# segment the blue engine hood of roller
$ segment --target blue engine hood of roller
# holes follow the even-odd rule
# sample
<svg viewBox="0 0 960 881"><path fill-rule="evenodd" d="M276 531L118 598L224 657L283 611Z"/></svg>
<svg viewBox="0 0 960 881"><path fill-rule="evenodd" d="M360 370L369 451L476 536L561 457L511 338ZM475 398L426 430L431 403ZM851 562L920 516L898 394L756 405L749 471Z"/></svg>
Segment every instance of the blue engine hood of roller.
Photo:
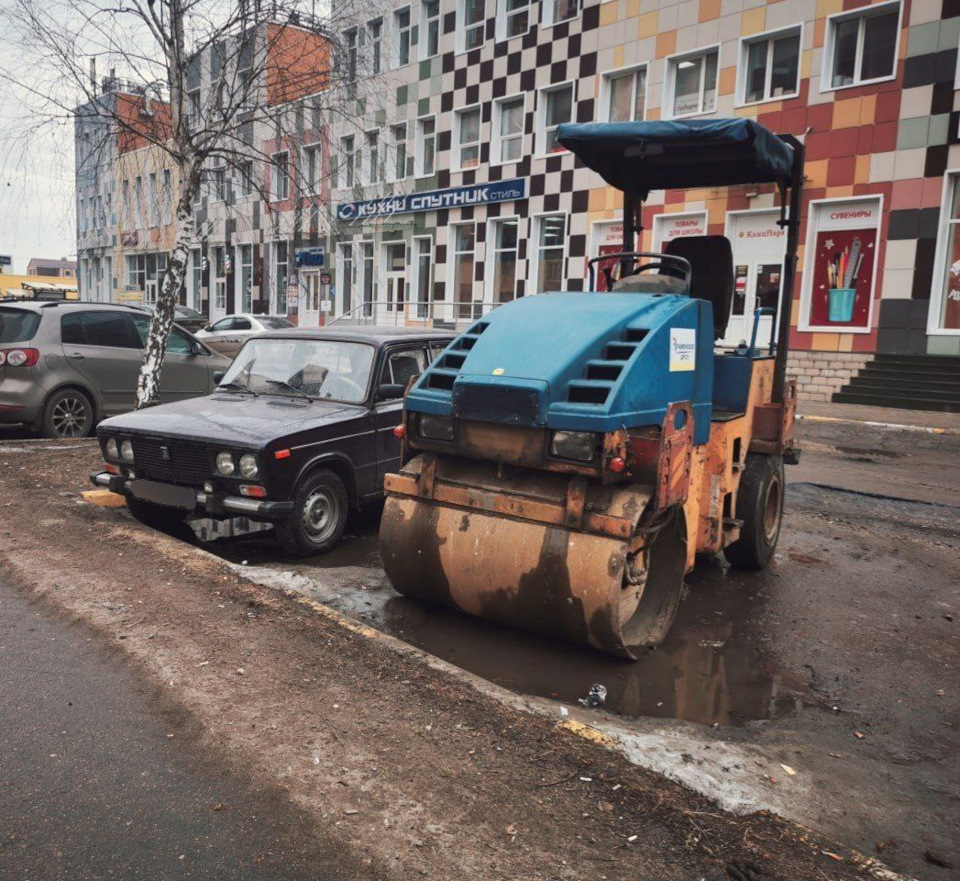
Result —
<svg viewBox="0 0 960 881"><path fill-rule="evenodd" d="M405 398L406 410L478 421L543 428L602 432L661 424L669 404L688 400L694 405L695 443L705 443L709 434L713 373L712 307L709 303L684 296L602 293L559 292L520 299L494 310L461 334L423 374Z"/></svg>

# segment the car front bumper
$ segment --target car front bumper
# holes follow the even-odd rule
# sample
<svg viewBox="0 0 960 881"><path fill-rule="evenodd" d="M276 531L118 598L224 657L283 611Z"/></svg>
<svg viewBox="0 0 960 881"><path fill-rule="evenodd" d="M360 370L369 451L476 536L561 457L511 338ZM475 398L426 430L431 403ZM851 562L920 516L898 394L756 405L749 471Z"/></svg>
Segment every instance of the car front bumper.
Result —
<svg viewBox="0 0 960 881"><path fill-rule="evenodd" d="M90 479L93 485L115 493L163 505L164 501L159 501L143 490L168 487L184 499L166 506L218 518L237 516L245 516L267 521L283 520L293 514L294 504L290 501L274 501L238 496L217 492L208 493L202 490L194 490L102 471L91 474Z"/></svg>

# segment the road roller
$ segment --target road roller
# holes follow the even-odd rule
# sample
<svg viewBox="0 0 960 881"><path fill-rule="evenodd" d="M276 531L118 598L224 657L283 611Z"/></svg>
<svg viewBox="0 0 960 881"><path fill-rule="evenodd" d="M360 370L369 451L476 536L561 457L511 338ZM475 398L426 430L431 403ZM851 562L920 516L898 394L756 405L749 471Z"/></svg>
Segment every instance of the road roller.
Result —
<svg viewBox="0 0 960 881"><path fill-rule="evenodd" d="M519 298L476 318L407 389L402 423L394 430L403 445L400 472L387 475L379 542L384 569L396 590L409 597L453 607L472 615L634 659L659 645L669 631L684 593L684 578L701 557L723 553L731 566L756 570L769 566L779 537L784 499L784 464L798 461L794 441L795 385L785 377L803 176L803 145L790 135L778 136L749 119L561 125L558 142L623 194L623 251L586 260L587 289ZM772 322L770 345L757 346L757 327L767 309L755 314L752 337L733 350L717 350L731 312L735 286L731 244L722 234L674 238L658 253L637 252L642 204L652 190L767 185L778 206L786 243L779 316Z"/></svg>

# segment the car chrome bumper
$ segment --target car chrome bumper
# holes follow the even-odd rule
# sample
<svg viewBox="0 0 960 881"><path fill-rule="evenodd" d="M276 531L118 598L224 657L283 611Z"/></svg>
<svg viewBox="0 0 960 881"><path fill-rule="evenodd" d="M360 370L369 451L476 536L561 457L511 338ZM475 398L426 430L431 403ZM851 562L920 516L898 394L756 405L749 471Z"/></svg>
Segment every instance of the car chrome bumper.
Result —
<svg viewBox="0 0 960 881"><path fill-rule="evenodd" d="M280 520L292 515L294 506L292 501L273 501L243 497L214 492L210 493L201 490L195 492L196 502L193 510L198 513L220 518L235 515L247 516L265 520ZM91 474L90 479L93 485L124 496L132 495L129 485L135 481L127 476L102 471Z"/></svg>

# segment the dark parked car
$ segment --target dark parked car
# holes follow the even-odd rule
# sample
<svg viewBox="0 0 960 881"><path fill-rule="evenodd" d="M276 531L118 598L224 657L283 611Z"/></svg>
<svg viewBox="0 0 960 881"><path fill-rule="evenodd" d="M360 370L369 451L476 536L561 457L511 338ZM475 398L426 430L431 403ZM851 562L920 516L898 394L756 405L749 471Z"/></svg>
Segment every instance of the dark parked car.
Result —
<svg viewBox="0 0 960 881"><path fill-rule="evenodd" d="M200 312L192 308L178 304L175 308L174 319L175 323L192 334L202 331L208 324L207 318ZM155 306L151 304L146 304L138 307L152 314L155 310Z"/></svg>
<svg viewBox="0 0 960 881"><path fill-rule="evenodd" d="M150 317L138 308L116 304L81 302L0 301L0 423L23 423L49 437L70 438L88 436L98 419L130 410L135 406L135 394ZM165 402L209 393L217 386L213 375L229 367L229 359L215 353L181 328L172 328L162 368L160 398Z"/></svg>
<svg viewBox="0 0 960 881"><path fill-rule="evenodd" d="M217 518L240 516L274 523L276 536L285 549L297 555L317 554L337 545L350 510L381 497L384 475L399 466L399 443L392 430L401 420L403 390L452 339L452 334L408 329L367 327L346 329L292 329L261 334L245 343L213 395L143 410L107 420L97 430L107 469L91 476L93 484L125 494L132 514L149 525L169 528L192 513Z"/></svg>

